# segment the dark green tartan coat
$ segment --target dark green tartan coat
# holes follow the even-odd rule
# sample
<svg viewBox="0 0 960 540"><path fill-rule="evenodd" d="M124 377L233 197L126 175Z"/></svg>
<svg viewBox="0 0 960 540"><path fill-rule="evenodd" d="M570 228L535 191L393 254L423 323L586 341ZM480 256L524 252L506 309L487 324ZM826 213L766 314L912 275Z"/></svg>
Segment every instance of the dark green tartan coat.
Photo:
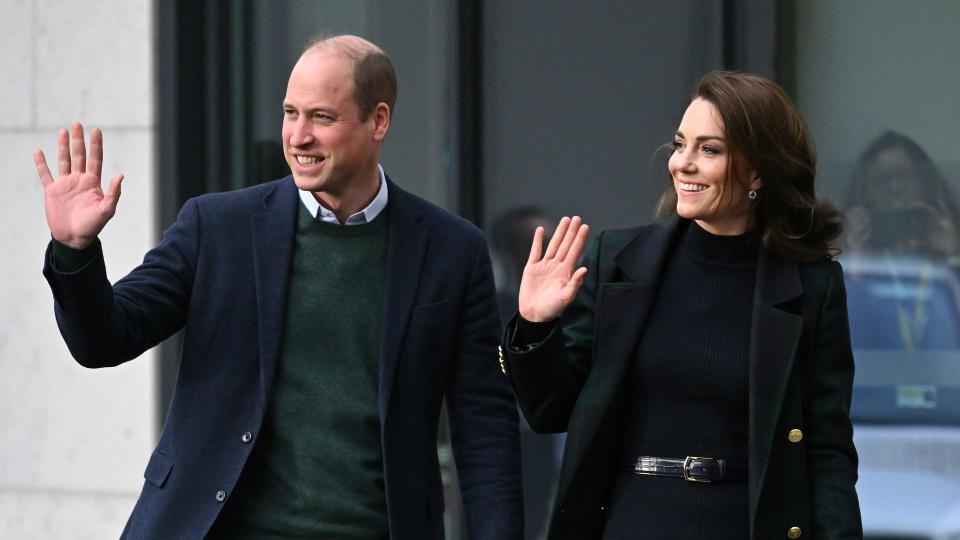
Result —
<svg viewBox="0 0 960 540"><path fill-rule="evenodd" d="M849 412L854 371L842 270L837 262L826 259L805 265L782 259L760 248L751 325L749 383L748 497L751 538L758 540L785 538L848 539L863 537L856 491L857 463ZM618 463L626 376L649 312L653 308L661 274L687 220L675 217L649 226L601 233L584 258L588 271L578 296L562 315L563 324L530 350L509 347L514 324L507 325L502 344L506 370L518 395L520 406L531 427L538 432L568 432L548 540L587 540L601 538L606 502Z"/></svg>

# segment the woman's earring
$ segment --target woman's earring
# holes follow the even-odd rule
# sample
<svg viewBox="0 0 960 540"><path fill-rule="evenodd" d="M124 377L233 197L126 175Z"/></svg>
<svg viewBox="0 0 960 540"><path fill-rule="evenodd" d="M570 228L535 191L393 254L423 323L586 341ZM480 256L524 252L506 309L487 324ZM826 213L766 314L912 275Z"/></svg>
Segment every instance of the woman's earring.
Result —
<svg viewBox="0 0 960 540"><path fill-rule="evenodd" d="M748 191L748 198L752 200L755 200L758 196L759 195L757 191L752 189Z"/></svg>

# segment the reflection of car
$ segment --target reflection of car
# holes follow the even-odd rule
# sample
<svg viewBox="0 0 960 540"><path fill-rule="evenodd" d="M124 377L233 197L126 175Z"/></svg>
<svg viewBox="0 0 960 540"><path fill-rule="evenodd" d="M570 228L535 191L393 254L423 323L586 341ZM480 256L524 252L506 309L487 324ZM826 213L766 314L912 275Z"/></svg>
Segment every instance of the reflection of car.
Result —
<svg viewBox="0 0 960 540"><path fill-rule="evenodd" d="M857 486L866 539L960 540L960 283L948 267L922 259L883 257L851 257L843 260L856 368L851 415L855 425L854 439L860 456L860 479Z"/></svg>

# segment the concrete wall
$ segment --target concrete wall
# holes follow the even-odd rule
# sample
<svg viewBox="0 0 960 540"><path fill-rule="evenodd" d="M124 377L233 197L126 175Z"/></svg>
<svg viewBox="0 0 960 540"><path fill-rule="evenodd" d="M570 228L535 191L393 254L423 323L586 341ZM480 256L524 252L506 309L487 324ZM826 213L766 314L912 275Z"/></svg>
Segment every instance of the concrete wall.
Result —
<svg viewBox="0 0 960 540"><path fill-rule="evenodd" d="M41 187L32 162L32 150L41 147L55 171L56 130L75 120L103 129L105 142L104 176L125 172L126 178L117 215L102 234L110 279L115 280L134 267L155 240L154 108L152 10L151 0L103 0L96 2L74 2L67 0L0 0L0 193L0 251L3 271L0 291L0 537L22 539L45 538L99 539L119 536L142 484L142 472L154 442L154 361L151 352L122 367L94 372L75 365L60 337L53 316L51 295L40 271L49 234L44 218Z"/></svg>

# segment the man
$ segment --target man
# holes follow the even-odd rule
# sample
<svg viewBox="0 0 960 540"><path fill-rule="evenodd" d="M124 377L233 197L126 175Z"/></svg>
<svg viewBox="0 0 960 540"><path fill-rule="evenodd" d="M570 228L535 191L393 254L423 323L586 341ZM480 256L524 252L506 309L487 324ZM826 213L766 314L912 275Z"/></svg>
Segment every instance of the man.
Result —
<svg viewBox="0 0 960 540"><path fill-rule="evenodd" d="M495 361L498 327L491 269L483 236L474 226L396 187L379 168L379 149L389 129L397 81L388 57L372 43L354 36L337 36L310 43L291 73L284 102L283 149L293 176L239 191L201 196L187 202L163 239L130 274L110 287L97 235L115 212L123 175L114 178L105 194L100 189L102 134L94 128L88 160L80 124L58 134L59 179L54 181L40 150L34 155L45 193L45 209L52 236L44 271L53 291L58 324L73 356L86 367L122 364L185 327L181 366L173 401L160 441L146 468L144 489L123 533L126 538L282 538L443 539L442 490L435 445L440 404L445 397L470 539L521 538L522 518L517 421L512 394Z"/></svg>

